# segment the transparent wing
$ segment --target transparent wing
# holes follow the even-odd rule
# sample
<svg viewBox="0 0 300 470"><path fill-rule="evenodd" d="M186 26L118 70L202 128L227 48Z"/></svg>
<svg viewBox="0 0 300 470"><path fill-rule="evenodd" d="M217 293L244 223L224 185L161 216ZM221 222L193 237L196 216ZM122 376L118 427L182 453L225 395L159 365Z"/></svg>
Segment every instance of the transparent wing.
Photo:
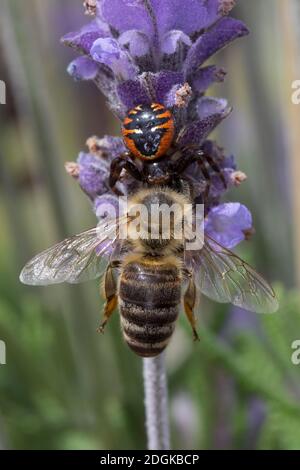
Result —
<svg viewBox="0 0 300 470"><path fill-rule="evenodd" d="M226 303L231 303L242 308L259 313L274 313L278 308L278 303L274 291L267 281L250 266L236 255L220 245L212 239L206 237L205 243L203 248L197 255L197 259L194 261L197 278L197 284L201 292L210 298L219 302Z"/></svg>
<svg viewBox="0 0 300 470"><path fill-rule="evenodd" d="M21 272L20 281L25 284L32 285L45 285L56 284L64 282L73 283L77 283L89 280L95 279L103 274L107 265L108 261L103 255L109 253L110 249L117 239L116 235L117 223L110 224L108 220L97 226L97 227L67 239L46 250L29 261Z"/></svg>

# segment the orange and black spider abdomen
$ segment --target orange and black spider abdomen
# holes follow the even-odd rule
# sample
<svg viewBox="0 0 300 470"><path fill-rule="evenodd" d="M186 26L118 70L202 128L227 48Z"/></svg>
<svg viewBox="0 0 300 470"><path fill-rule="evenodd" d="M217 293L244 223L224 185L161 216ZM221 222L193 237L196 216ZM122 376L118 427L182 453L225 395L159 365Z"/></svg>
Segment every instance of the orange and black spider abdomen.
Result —
<svg viewBox="0 0 300 470"><path fill-rule="evenodd" d="M131 153L138 158L144 160L154 160L163 156L167 151L171 145L174 137L174 120L171 112L162 105L157 103L153 103L150 105L140 105L131 110L124 120L123 125L122 132L125 144Z"/></svg>

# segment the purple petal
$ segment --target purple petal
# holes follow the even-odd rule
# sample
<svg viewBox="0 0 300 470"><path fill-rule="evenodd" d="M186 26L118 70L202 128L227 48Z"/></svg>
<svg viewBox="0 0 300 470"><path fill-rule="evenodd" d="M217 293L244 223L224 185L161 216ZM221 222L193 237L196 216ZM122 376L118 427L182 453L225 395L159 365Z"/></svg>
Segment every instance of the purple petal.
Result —
<svg viewBox="0 0 300 470"><path fill-rule="evenodd" d="M231 108L227 108L222 112L218 113L209 115L198 121L196 121L185 127L183 131L179 134L178 141L178 145L181 147L185 147L191 145L201 145L208 136L216 127L224 119L228 116L231 111Z"/></svg>
<svg viewBox="0 0 300 470"><path fill-rule="evenodd" d="M135 77L137 73L137 69L130 59L128 55L121 47L119 43L115 39L109 38L100 38L95 41L91 49L91 55L93 59L97 62L105 65L111 69L118 78L125 80Z"/></svg>
<svg viewBox="0 0 300 470"><path fill-rule="evenodd" d="M116 40L111 38L100 38L99 40L95 41L93 45L91 50L91 54L94 60L98 62L103 63L109 67L113 66L116 61L120 60L122 54L122 50L120 46Z"/></svg>
<svg viewBox="0 0 300 470"><path fill-rule="evenodd" d="M120 118L118 119L124 119L125 111L117 96L117 79L114 75L111 69L109 69L106 65L102 64L97 64L99 68L98 73L94 81L100 91L104 94L107 99L109 107L114 114Z"/></svg>
<svg viewBox="0 0 300 470"><path fill-rule="evenodd" d="M229 17L226 17L221 20L210 30L202 35L191 48L188 54L185 64L185 72L187 77L195 73L200 66L209 58L218 51L226 46L231 42L239 37L246 36L249 32L244 23Z"/></svg>
<svg viewBox="0 0 300 470"><path fill-rule="evenodd" d="M252 229L252 216L248 209L243 205L239 203L225 203L211 209L205 221L205 233L226 248L231 249L238 245L242 241L247 237L244 235Z"/></svg>
<svg viewBox="0 0 300 470"><path fill-rule="evenodd" d="M177 85L174 85L166 96L164 100L164 105L169 109L177 105L178 101L178 94L182 87L181 83Z"/></svg>
<svg viewBox="0 0 300 470"><path fill-rule="evenodd" d="M146 90L143 85L140 79L136 79L134 80L129 80L122 83L118 87L118 94L120 99L127 110L133 109L135 106L142 105L151 104L151 99L148 95Z"/></svg>
<svg viewBox="0 0 300 470"><path fill-rule="evenodd" d="M70 63L68 67L68 72L76 81L85 80L91 80L95 79L98 73L99 69L98 65L88 57L79 57Z"/></svg>
<svg viewBox="0 0 300 470"><path fill-rule="evenodd" d="M151 0L157 21L159 33L163 33L172 30L180 30L189 35L207 28L220 18L219 0Z"/></svg>
<svg viewBox="0 0 300 470"><path fill-rule="evenodd" d="M152 37L154 32L153 27L153 22L145 5L145 1L137 0L102 0L100 7L102 18L116 30L120 33L123 33L127 31L138 29L146 34L148 37Z"/></svg>
<svg viewBox="0 0 300 470"><path fill-rule="evenodd" d="M158 102L168 106L168 95L174 86L183 84L183 76L181 73L166 71L155 74L149 72L141 75L136 80L130 80L120 84L118 87L118 93L121 100L124 105L128 110L140 104L149 104L153 102Z"/></svg>
<svg viewBox="0 0 300 470"><path fill-rule="evenodd" d="M119 211L119 200L117 196L110 194L103 194L103 195L96 197L95 201L94 202L94 210L96 215L98 219L104 219L107 217L113 217L118 215Z"/></svg>
<svg viewBox="0 0 300 470"><path fill-rule="evenodd" d="M181 85L184 83L183 78L183 74L179 72L163 71L156 74L150 74L152 73L147 74L147 78L146 82L148 83L149 88L153 90L152 100L166 105L165 101L169 92L173 87L177 85Z"/></svg>
<svg viewBox="0 0 300 470"><path fill-rule="evenodd" d="M226 73L224 69L213 66L209 66L202 68L193 76L192 85L195 90L200 94L205 93L208 88L216 82L223 82L226 75Z"/></svg>
<svg viewBox="0 0 300 470"><path fill-rule="evenodd" d="M169 55L174 54L176 51L179 43L186 44L184 45L191 46L192 44L191 39L186 34L181 31L177 30L172 30L165 34L162 41L162 52Z"/></svg>
<svg viewBox="0 0 300 470"><path fill-rule="evenodd" d="M233 172L233 170L229 168L224 168L226 169L222 169L222 179L220 178L220 174L211 171L210 174L210 186L209 195L215 202L220 200L223 196L233 185L231 176ZM224 184L224 179L226 184L225 186Z"/></svg>
<svg viewBox="0 0 300 470"><path fill-rule="evenodd" d="M94 20L82 28L78 31L69 33L62 38L62 42L67 45L85 54L89 55L92 46L95 41L100 38L108 37L110 34L108 29L104 29L108 27L99 28L99 24L100 24L98 20Z"/></svg>
<svg viewBox="0 0 300 470"><path fill-rule="evenodd" d="M228 108L228 103L226 99L219 99L211 97L202 97L204 98L200 98L197 104L197 112L200 119L203 119L211 115L218 114L224 114Z"/></svg>
<svg viewBox="0 0 300 470"><path fill-rule="evenodd" d="M98 151L102 153L103 157L109 162L110 165L111 160L119 156L123 153L124 153L126 149L122 138L118 137L115 137L106 135L102 138L97 140L97 145Z"/></svg>
<svg viewBox="0 0 300 470"><path fill-rule="evenodd" d="M126 149L122 138L109 136L104 136L103 138L91 137L87 142L90 154L82 152L79 156L78 160L79 170L79 182L82 188L89 197L94 201L96 197L109 191L108 180L110 172L110 166L113 159L121 155ZM123 188L123 183L118 183L117 188L126 194L126 188Z"/></svg>
<svg viewBox="0 0 300 470"><path fill-rule="evenodd" d="M123 46L128 46L130 53L133 57L140 57L144 56L148 54L150 49L150 43L148 38L145 34L140 31L136 30L131 30L123 33L118 39L119 43Z"/></svg>
<svg viewBox="0 0 300 470"><path fill-rule="evenodd" d="M235 160L233 155L228 155L230 156L225 155L224 150L223 148L218 145L215 141L210 140L207 140L203 143L202 147L202 151L206 154L207 154L218 164L221 169L229 169L236 170L236 165Z"/></svg>
<svg viewBox="0 0 300 470"><path fill-rule="evenodd" d="M210 185L209 196L214 202L214 204L219 201L222 196L226 193L226 191L234 185L234 181L232 177L233 174L236 169L236 165L235 160L233 155L226 156L223 148L218 146L215 142L210 140L206 140L203 144L201 148L204 154L209 156L215 163L219 168L222 174L223 178L221 178L219 173L214 171L212 168L208 169L210 176ZM225 179L226 185L223 184Z"/></svg>
<svg viewBox="0 0 300 470"><path fill-rule="evenodd" d="M88 154L82 152L79 156L78 160L79 168L79 183L81 187L87 194L93 200L96 196L107 192L107 179L109 175L109 168L107 163L103 159L96 155Z"/></svg>

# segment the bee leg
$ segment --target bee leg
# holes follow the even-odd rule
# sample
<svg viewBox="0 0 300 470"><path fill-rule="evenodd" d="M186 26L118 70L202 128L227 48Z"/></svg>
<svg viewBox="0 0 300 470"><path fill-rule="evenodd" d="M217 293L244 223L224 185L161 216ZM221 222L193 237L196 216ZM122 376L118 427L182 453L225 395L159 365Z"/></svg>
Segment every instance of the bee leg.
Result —
<svg viewBox="0 0 300 470"><path fill-rule="evenodd" d="M128 160L129 154L125 154L114 159L111 164L109 180L109 185L111 189L119 195L121 195L117 193L120 193L115 187L120 178L121 173L124 168L133 178L139 181L143 181L143 177L140 171L137 167L132 161Z"/></svg>
<svg viewBox="0 0 300 470"><path fill-rule="evenodd" d="M185 313L191 325L193 332L193 337L194 341L198 341L200 340L198 334L196 330L196 318L194 314L194 309L196 302L197 295L196 290L195 282L193 277L190 277L188 286L184 296L184 307Z"/></svg>
<svg viewBox="0 0 300 470"><path fill-rule="evenodd" d="M116 308L118 304L117 286L113 271L117 264L111 263L107 267L104 279L104 294L106 302L104 309L104 318L102 323L97 330L98 333L104 333L104 329L109 319Z"/></svg>

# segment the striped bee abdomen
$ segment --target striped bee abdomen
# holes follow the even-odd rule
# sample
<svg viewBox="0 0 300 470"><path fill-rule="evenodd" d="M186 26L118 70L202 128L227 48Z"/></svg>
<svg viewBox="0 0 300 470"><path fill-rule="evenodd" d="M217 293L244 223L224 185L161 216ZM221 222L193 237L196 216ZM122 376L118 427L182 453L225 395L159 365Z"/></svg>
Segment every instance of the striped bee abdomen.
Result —
<svg viewBox="0 0 300 470"><path fill-rule="evenodd" d="M121 320L121 324L125 340L129 346L134 352L143 357L153 357L161 353L165 348L169 342L175 327L175 322L178 316L181 299L181 281L178 268L170 264L164 264L155 260L147 258L141 262L133 262L125 265L120 280L119 297Z"/></svg>

